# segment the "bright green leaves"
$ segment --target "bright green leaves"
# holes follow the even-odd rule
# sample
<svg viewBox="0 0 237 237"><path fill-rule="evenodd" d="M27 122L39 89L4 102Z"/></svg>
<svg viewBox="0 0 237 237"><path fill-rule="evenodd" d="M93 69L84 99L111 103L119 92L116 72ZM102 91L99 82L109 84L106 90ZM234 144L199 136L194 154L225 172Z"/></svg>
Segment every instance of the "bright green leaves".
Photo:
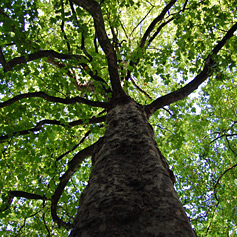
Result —
<svg viewBox="0 0 237 237"><path fill-rule="evenodd" d="M236 75L233 73L227 80L219 81L213 77L203 89L201 100L196 96L192 103L188 100L178 102L177 105L173 105L168 108L168 112L160 112L159 120L152 122L158 135L158 145L167 156L171 166L172 166L177 180L176 187L189 215L198 235L206 235L210 236L219 235L221 236L226 234L235 233L236 218L233 218L236 199L236 164L236 155L237 151L236 142L236 134L237 130L236 121L236 92Z"/></svg>
<svg viewBox="0 0 237 237"><path fill-rule="evenodd" d="M236 171L236 156L237 152L236 141L236 134L237 130L236 121L236 107L237 101L236 78L236 74L234 70L230 73L229 69L221 71L219 67L213 76L206 85L202 87L202 92L197 93L189 99L183 100L169 106L166 111L162 110L156 114L152 124L156 131L158 145L166 156L175 174L177 182L176 186L182 201L198 235L205 235L209 236L220 235L220 236L234 234L235 232L236 218L233 218L236 199Z"/></svg>
<svg viewBox="0 0 237 237"><path fill-rule="evenodd" d="M233 207L235 203L236 178L234 165L236 164L236 106L237 102L236 79L236 59L237 44L236 37L232 37L214 59L216 64L212 71L214 75L205 86L192 97L178 102L156 112L151 121L156 133L158 145L172 166L177 180L176 187L196 230L198 235L223 236L231 234L236 224ZM148 104L153 99L179 89L196 76L204 66L205 58L236 20L236 4L232 1L223 0L217 1L178 1L154 28L150 37L159 29L159 33L151 42L149 37L141 44L144 34L151 23L160 13L168 1L158 1L121 0L117 1L102 1L101 8L108 36L117 53L118 67L124 90L139 103ZM86 10L75 6L73 11L68 1L6 1L0 3L1 50L7 62L16 57L24 56L42 50L53 50L62 54L75 54L85 56L83 60L60 59L46 57L16 66L13 70L6 73L0 68L0 97L3 102L22 93L41 91L53 96L68 98L79 96L90 100L107 102L111 97L107 60L100 46L95 32L93 19ZM0 136L10 136L1 144L0 173L0 186L3 194L0 206L8 202L8 190L23 190L27 192L43 195L50 199L60 181L60 177L68 168L67 164L76 153L95 142L104 132L103 124L89 124L89 118L103 116L102 109L80 104L68 105L48 102L41 98L27 98L1 109L0 118ZM27 236L51 235L68 236L67 231L59 229L53 224L50 212L50 201L30 200L14 198L11 207L6 210L1 221L3 235L9 234L7 228L16 234ZM65 191L59 200L58 215L66 221L71 221L76 211L80 195L88 180L91 164L88 158L66 186ZM23 135L18 134L25 130L35 128L39 122L46 120L56 121L56 124L44 124L39 130ZM71 121L81 121L79 125L71 127L67 126Z"/></svg>
<svg viewBox="0 0 237 237"><path fill-rule="evenodd" d="M195 1L190 1L188 4L189 10L182 13L182 15L177 16L174 22L177 28L176 35L176 40L178 48L176 50L176 56L180 61L180 56L188 59L186 63L185 67L190 69L190 72L193 73L200 69L203 65L203 59L210 53L212 49L217 43L221 36L223 36L227 30L234 24L233 21L234 13L237 10L232 7L229 11L225 8L228 6L223 4L218 4L214 2L209 3L208 1L204 1L198 5ZM226 60L221 59L217 60L223 64L230 61L225 59L227 57L229 58L231 54L227 55L225 50L222 50L220 54L223 54L223 58ZM222 68L226 68L227 64ZM234 38L229 41L234 41ZM234 45L232 42L232 48ZM179 69L183 70L183 67Z"/></svg>

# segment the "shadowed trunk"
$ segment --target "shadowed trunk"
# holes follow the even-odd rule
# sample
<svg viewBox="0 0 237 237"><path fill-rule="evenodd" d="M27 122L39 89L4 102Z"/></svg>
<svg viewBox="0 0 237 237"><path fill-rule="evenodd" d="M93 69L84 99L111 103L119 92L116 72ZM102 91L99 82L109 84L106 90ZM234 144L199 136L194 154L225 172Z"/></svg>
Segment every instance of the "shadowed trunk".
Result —
<svg viewBox="0 0 237 237"><path fill-rule="evenodd" d="M107 127L104 138L101 140L101 144L95 152L93 159L94 164L88 185L82 195L80 201L80 207L74 222L74 227L70 236L99 236L103 237L122 236L134 237L161 236L195 236L185 212L173 187L172 176L167 164L156 145L152 128L148 122L146 114L143 108L132 100L128 102L114 106L108 113L107 120Z"/></svg>

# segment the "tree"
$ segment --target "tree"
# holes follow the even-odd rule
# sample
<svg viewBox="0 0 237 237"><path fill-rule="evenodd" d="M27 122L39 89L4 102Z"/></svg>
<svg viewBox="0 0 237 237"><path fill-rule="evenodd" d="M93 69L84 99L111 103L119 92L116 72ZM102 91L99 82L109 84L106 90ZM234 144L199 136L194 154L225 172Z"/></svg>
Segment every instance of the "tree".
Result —
<svg viewBox="0 0 237 237"><path fill-rule="evenodd" d="M108 0L14 1L5 0L0 6L1 44L0 48L1 78L1 181L1 234L49 236L53 235L66 236L71 232L71 236L195 236L185 212L191 217L192 226L198 235L212 235L234 234L236 221L235 195L236 177L233 171L236 166L236 96L236 2L223 0L217 1L202 0L164 1ZM181 200L180 202L173 185L174 181ZM197 97L187 97L194 92ZM171 170L172 165L176 178Z"/></svg>

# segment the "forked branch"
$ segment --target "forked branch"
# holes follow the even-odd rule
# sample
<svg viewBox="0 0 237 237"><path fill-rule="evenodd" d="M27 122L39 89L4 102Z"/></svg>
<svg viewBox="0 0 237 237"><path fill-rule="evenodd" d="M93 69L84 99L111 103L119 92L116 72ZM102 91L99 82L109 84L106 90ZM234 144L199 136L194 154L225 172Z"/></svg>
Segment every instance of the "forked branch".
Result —
<svg viewBox="0 0 237 237"><path fill-rule="evenodd" d="M135 51L134 53L138 52L137 53L139 56L138 51L144 48L145 46L148 47L155 38L160 32L164 26L165 26L174 19L173 17L159 25L159 26L155 33L151 36L151 34L154 29L158 23L162 22L166 14L171 8L175 3L178 0L171 0L164 8L160 14L151 22L144 34L138 47ZM138 64L141 58L137 57L136 58L130 61L129 63L130 67L132 67ZM127 72L126 79L127 81L130 77L131 79L131 73L129 70Z"/></svg>
<svg viewBox="0 0 237 237"><path fill-rule="evenodd" d="M173 103L183 99L186 97L198 88L207 78L211 76L213 67L215 64L215 62L213 58L223 47L226 44L227 40L231 38L236 30L237 30L237 23L235 23L227 32L226 34L218 44L214 47L212 51L208 56L205 61L204 67L202 71L189 83L183 87L175 91L158 98L150 104L146 106L145 107L147 111L148 116L152 115L154 112L163 107L166 105L169 105Z"/></svg>
<svg viewBox="0 0 237 237"><path fill-rule="evenodd" d="M178 0L171 0L158 16L153 20L147 29L142 38L140 43L139 47L142 48L144 47L147 40L151 33L155 27L157 23L164 19L164 17L166 14L170 9L176 2Z"/></svg>
<svg viewBox="0 0 237 237"><path fill-rule="evenodd" d="M106 56L108 63L108 69L110 77L110 79L113 91L112 93L114 98L126 96L126 95L122 88L120 81L118 70L118 66L116 53L112 44L111 44L105 29L105 26L103 17L99 3L93 0L72 0L73 2L79 6L80 6L90 13L93 18L96 35L101 46Z"/></svg>

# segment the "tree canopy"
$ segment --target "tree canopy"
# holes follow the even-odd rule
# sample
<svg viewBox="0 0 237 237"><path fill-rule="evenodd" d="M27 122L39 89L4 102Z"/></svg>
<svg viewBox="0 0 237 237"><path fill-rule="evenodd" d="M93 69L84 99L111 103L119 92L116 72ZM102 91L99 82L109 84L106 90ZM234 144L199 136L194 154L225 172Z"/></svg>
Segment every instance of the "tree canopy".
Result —
<svg viewBox="0 0 237 237"><path fill-rule="evenodd" d="M105 128L106 112L111 100L127 94L150 111L150 122L154 129L158 146L168 161L176 177L175 187L198 236L224 236L237 234L236 195L236 171L237 99L236 78L237 42L236 32L237 0L99 0L33 0L6 0L0 3L0 64L0 110L0 140L1 144L0 173L1 196L0 201L0 234L22 236L26 233L35 236L67 236L78 206L80 195L87 183L92 164L90 158L95 142L103 135Z"/></svg>

